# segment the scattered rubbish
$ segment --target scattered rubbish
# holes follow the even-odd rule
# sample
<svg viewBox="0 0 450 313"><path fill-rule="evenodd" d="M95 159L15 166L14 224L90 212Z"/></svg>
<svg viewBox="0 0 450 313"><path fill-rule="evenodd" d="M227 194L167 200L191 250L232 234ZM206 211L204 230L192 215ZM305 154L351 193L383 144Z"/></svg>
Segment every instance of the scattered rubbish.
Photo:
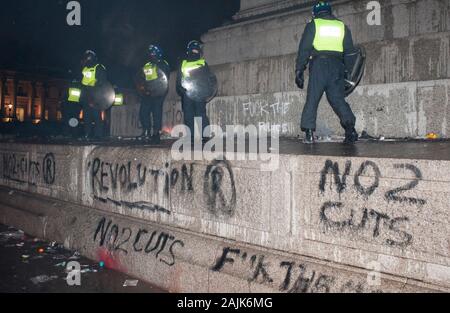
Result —
<svg viewBox="0 0 450 313"><path fill-rule="evenodd" d="M386 137L382 136L378 139L381 141L385 141L385 138Z"/></svg>
<svg viewBox="0 0 450 313"><path fill-rule="evenodd" d="M139 281L137 280L126 280L123 285L123 287L135 287L137 286Z"/></svg>
<svg viewBox="0 0 450 313"><path fill-rule="evenodd" d="M437 133L431 132L430 134L429 132L426 136L426 139L431 140L435 140L439 138L439 135Z"/></svg>
<svg viewBox="0 0 450 313"><path fill-rule="evenodd" d="M97 273L97 270L95 269L85 268L87 269L83 269L79 272L82 273L92 273L90 272L94 273Z"/></svg>
<svg viewBox="0 0 450 313"><path fill-rule="evenodd" d="M55 267L66 267L66 262L62 262L57 264L56 263Z"/></svg>
<svg viewBox="0 0 450 313"><path fill-rule="evenodd" d="M56 253L56 249L49 247L47 247L44 251L45 253L49 253L52 254Z"/></svg>
<svg viewBox="0 0 450 313"><path fill-rule="evenodd" d="M12 190L8 193L10 196L14 194L14 191Z"/></svg>
<svg viewBox="0 0 450 313"><path fill-rule="evenodd" d="M60 248L57 244L53 245L52 244L45 249L45 250L47 253L51 253L56 254L57 252Z"/></svg>
<svg viewBox="0 0 450 313"><path fill-rule="evenodd" d="M58 278L58 276L53 276L41 275L30 279L33 283L34 284L36 285L41 283L45 283Z"/></svg>
<svg viewBox="0 0 450 313"><path fill-rule="evenodd" d="M24 232L22 231L8 231L0 233L0 237L1 237L9 239L15 239L20 240L24 238Z"/></svg>
<svg viewBox="0 0 450 313"><path fill-rule="evenodd" d="M62 260L66 259L66 257L62 255L57 255L53 256L53 259L56 260Z"/></svg>
<svg viewBox="0 0 450 313"><path fill-rule="evenodd" d="M23 247L24 245L23 241L22 243L19 243L14 246L18 247Z"/></svg>
<svg viewBox="0 0 450 313"><path fill-rule="evenodd" d="M75 252L69 259L70 260L76 260L80 258L80 254L79 252Z"/></svg>
<svg viewBox="0 0 450 313"><path fill-rule="evenodd" d="M22 255L22 259L27 259L31 257L28 255Z"/></svg>

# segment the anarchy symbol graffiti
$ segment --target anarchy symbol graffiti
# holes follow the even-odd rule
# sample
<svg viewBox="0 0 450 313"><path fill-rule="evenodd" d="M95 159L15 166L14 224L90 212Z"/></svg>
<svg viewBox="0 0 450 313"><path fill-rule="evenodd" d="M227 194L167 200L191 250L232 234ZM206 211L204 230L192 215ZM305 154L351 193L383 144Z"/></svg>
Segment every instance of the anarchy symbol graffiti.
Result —
<svg viewBox="0 0 450 313"><path fill-rule="evenodd" d="M43 166L43 170L42 170L44 182L49 185L53 184L55 182L56 174L56 167L55 158L53 154L54 153L48 153L44 158L42 166Z"/></svg>
<svg viewBox="0 0 450 313"><path fill-rule="evenodd" d="M214 160L207 168L204 178L204 194L210 211L215 214L219 212L229 216L233 216L235 211L236 203L236 190L233 172L230 163L225 160ZM230 185L229 187L224 184L226 177L226 173L228 177ZM225 194L225 191L228 191L228 198Z"/></svg>

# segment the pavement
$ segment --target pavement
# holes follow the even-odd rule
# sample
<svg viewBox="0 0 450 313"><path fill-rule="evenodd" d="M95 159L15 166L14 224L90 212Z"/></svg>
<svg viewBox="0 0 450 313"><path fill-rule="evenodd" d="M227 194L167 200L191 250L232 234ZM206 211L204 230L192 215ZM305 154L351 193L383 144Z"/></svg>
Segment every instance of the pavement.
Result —
<svg viewBox="0 0 450 313"><path fill-rule="evenodd" d="M55 243L49 243L27 235L19 230L0 224L0 293L165 293L165 291L128 275L102 267L100 263L97 263L80 256L76 251L70 251ZM80 286L69 286L66 279L68 275L65 264L72 261L80 262L81 267ZM125 282L131 286L124 287Z"/></svg>

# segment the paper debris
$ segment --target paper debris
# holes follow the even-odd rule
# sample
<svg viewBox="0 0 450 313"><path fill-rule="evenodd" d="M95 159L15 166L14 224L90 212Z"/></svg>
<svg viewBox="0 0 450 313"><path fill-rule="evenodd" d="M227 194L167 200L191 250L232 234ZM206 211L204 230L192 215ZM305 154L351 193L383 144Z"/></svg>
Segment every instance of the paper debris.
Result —
<svg viewBox="0 0 450 313"><path fill-rule="evenodd" d="M135 287L137 286L139 281L137 280L126 280L123 285L123 287Z"/></svg>

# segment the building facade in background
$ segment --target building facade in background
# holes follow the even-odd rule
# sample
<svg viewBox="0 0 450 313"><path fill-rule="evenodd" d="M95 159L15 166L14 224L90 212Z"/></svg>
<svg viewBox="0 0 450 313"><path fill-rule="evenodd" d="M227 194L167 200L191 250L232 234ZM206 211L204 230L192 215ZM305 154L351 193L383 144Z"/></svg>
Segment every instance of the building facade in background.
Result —
<svg viewBox="0 0 450 313"><path fill-rule="evenodd" d="M9 123L18 122L38 124L44 121L53 122L62 122L63 118L63 107L67 101L67 91L71 82L65 79L48 76L8 70L0 70L0 123ZM120 104L115 103L114 107L119 112L127 105L139 106L139 98L134 90L122 89L117 89L117 93L119 93L123 96L123 100ZM102 113L102 119L107 125L107 133L108 135L111 128L111 110ZM80 120L84 119L82 110L80 113Z"/></svg>
<svg viewBox="0 0 450 313"><path fill-rule="evenodd" d="M62 104L68 83L65 79L52 78L44 75L39 75L7 70L0 70L0 120L3 122L13 122L13 121L38 123L43 120L54 121L58 121L62 119Z"/></svg>

